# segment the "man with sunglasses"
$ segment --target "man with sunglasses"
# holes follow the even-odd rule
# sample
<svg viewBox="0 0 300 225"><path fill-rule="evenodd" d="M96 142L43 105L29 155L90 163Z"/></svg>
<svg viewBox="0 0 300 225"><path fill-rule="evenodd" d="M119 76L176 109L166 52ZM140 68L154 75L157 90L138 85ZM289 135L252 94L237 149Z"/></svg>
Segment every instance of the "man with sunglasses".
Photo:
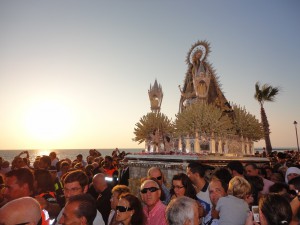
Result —
<svg viewBox="0 0 300 225"><path fill-rule="evenodd" d="M168 204L170 201L171 197L170 192L167 187L166 188L164 176L160 168L156 167L152 167L148 170L147 174L149 178L150 177L157 179L162 189L164 195L164 199L162 199L163 204L168 205Z"/></svg>
<svg viewBox="0 0 300 225"><path fill-rule="evenodd" d="M159 183L153 179L147 179L142 182L140 189L141 197L141 198L145 205L144 208L144 213L146 217L146 225L156 225L158 224L163 225L167 225L165 212L166 206L160 201L161 191Z"/></svg>

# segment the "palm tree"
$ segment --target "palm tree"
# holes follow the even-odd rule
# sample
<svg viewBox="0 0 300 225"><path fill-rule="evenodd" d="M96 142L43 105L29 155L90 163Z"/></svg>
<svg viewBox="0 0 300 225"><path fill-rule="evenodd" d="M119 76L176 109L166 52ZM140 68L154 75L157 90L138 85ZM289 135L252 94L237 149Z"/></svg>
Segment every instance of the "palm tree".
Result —
<svg viewBox="0 0 300 225"><path fill-rule="evenodd" d="M172 120L168 118L165 114L161 113L157 113L151 112L141 118L140 119L138 123L136 123L136 127L134 128L134 132L135 136L133 139L134 141L141 143L151 139L151 135L155 130L159 130L161 135L169 134L169 135L173 133L173 124Z"/></svg>
<svg viewBox="0 0 300 225"><path fill-rule="evenodd" d="M236 129L236 134L243 137L253 141L258 141L263 138L264 138L263 126L255 116L246 111L245 107L241 107L234 104L233 103L232 109L233 107L234 115L233 127L235 131Z"/></svg>
<svg viewBox="0 0 300 225"><path fill-rule="evenodd" d="M261 119L263 127L265 140L266 145L266 149L268 153L271 153L272 151L272 147L270 137L270 132L269 123L266 115L265 110L263 106L265 102L274 102L275 100L276 95L279 93L280 89L279 87L272 87L272 86L268 84L264 84L261 86L259 82L256 82L255 87L255 93L254 98L259 102L261 109Z"/></svg>
<svg viewBox="0 0 300 225"><path fill-rule="evenodd" d="M223 112L218 108L213 105L209 104L204 104L200 102L197 102L187 108L182 112L176 115L175 126L175 131L177 136L186 135L195 135L196 132L199 132L201 134L207 134L211 135L213 133L219 136L225 136L228 134L233 134L232 123L230 119L227 115L223 115Z"/></svg>

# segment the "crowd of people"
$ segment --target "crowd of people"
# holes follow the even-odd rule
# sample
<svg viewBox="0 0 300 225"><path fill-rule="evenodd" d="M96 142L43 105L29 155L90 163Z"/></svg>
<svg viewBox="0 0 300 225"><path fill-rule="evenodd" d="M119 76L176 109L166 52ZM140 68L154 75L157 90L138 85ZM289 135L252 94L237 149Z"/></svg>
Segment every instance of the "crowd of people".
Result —
<svg viewBox="0 0 300 225"><path fill-rule="evenodd" d="M272 164L259 165L250 162L244 165L239 161L231 161L226 166L216 168L196 162L189 162L185 170L174 175L171 180L170 184L166 183L165 175L159 167L152 167L148 169L147 176L140 178L139 195L132 193L129 184L130 171L128 166L125 152L121 152L117 149L109 156L102 157L101 153L92 148L85 160L81 153L74 159L59 159L55 152L37 157L34 162L30 162L28 151L22 152L12 160L11 166L7 167L6 162L0 157L1 174L0 179L1 188L0 193L0 225L30 224L97 225L204 225L247 225L260 224L264 225L299 224L300 191L300 171L297 153L291 152L276 152L269 156ZM258 212L254 211L254 207L258 205Z"/></svg>

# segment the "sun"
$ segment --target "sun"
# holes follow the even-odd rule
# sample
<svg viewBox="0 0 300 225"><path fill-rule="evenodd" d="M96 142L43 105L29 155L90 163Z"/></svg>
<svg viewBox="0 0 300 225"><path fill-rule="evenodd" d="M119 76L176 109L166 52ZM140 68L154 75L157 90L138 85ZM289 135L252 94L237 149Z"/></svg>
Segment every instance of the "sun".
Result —
<svg viewBox="0 0 300 225"><path fill-rule="evenodd" d="M25 120L25 124L27 132L29 133L31 137L37 139L41 141L47 141L60 139L64 137L70 131L72 120L70 110L64 105L58 102L50 101L44 101L35 104L30 107L26 113Z"/></svg>

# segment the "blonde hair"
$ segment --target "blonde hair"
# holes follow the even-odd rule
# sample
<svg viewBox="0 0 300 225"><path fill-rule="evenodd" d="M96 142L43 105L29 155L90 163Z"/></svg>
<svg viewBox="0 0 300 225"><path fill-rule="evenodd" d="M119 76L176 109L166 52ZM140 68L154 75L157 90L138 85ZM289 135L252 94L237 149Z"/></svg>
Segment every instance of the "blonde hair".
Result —
<svg viewBox="0 0 300 225"><path fill-rule="evenodd" d="M228 194L236 197L242 199L247 195L249 195L251 192L251 186L249 182L244 178L239 176L236 176L230 180L228 188Z"/></svg>

